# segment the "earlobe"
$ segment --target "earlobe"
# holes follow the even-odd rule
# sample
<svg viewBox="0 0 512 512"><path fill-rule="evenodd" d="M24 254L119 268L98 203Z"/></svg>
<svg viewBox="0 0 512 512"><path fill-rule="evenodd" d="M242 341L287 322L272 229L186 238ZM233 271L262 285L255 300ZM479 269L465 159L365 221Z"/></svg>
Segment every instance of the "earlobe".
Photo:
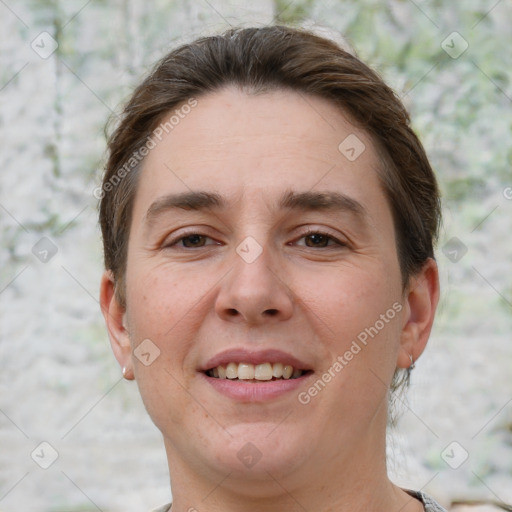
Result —
<svg viewBox="0 0 512 512"><path fill-rule="evenodd" d="M102 313L104 317L112 349L116 358L122 369L124 378L128 380L133 380L134 376L132 358L132 350L128 331L125 325L125 309L119 302L116 297L115 290L115 282L111 271L107 270L102 276L100 290L100 302Z"/></svg>
<svg viewBox="0 0 512 512"><path fill-rule="evenodd" d="M397 361L397 368L408 368L416 362L425 348L429 338L433 323L440 294L438 269L435 260L429 258L419 273L410 278L409 285L405 295L404 301L406 305L400 342L400 349Z"/></svg>

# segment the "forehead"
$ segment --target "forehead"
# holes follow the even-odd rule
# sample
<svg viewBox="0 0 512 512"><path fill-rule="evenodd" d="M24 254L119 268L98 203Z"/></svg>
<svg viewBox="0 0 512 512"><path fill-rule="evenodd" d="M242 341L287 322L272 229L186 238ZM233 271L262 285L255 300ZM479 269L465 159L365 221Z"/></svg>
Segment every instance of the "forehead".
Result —
<svg viewBox="0 0 512 512"><path fill-rule="evenodd" d="M302 192L314 190L337 191L362 203L387 208L377 174L380 163L371 139L367 133L353 124L343 112L331 102L321 98L287 90L279 90L256 95L245 93L234 87L227 88L197 98L197 105L186 112L161 138L145 159L136 199L135 210L148 207L157 197L170 193L179 193L210 189L228 197L269 203L282 197L283 191L292 189ZM173 113L163 116L164 123Z"/></svg>

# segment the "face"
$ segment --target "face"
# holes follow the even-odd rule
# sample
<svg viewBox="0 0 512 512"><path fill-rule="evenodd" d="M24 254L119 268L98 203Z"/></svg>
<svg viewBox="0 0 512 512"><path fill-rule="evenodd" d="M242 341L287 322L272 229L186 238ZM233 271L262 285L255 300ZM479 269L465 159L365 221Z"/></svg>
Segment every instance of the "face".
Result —
<svg viewBox="0 0 512 512"><path fill-rule="evenodd" d="M417 304L403 293L391 211L378 179L380 162L370 136L353 125L345 115L325 100L283 90L251 97L232 87L198 98L198 104L146 157L134 202L126 271L126 310L121 310L111 294L101 302L110 304L112 316L121 318L118 328L110 327L115 352L122 365L132 368L148 413L163 434L171 465L187 466L206 476L231 473L234 478L260 480L272 475L314 478L384 442L388 386L397 366L408 366L408 353L422 351L412 326L419 317L410 312Z"/></svg>

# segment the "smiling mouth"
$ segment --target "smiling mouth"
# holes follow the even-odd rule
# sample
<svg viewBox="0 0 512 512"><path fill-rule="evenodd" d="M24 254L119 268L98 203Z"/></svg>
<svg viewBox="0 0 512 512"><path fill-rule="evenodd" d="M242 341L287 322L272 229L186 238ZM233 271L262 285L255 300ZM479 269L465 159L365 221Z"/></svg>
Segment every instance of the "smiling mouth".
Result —
<svg viewBox="0 0 512 512"><path fill-rule="evenodd" d="M301 377L306 374L310 373L310 370L304 370L280 363L272 363L268 362L259 364L229 362L227 365L220 365L206 370L205 374L209 377L220 379L227 379L236 381L251 382L259 382L296 379Z"/></svg>

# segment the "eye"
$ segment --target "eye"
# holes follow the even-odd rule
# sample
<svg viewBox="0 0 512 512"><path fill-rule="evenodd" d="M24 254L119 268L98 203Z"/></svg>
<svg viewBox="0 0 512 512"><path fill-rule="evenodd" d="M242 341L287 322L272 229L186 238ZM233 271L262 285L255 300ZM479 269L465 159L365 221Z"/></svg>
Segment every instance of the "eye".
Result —
<svg viewBox="0 0 512 512"><path fill-rule="evenodd" d="M328 233L314 230L310 230L299 238L299 240L304 239L305 241L304 246L312 248L323 248L330 247L334 245L341 246L343 247L347 245Z"/></svg>
<svg viewBox="0 0 512 512"><path fill-rule="evenodd" d="M214 241L213 239L204 234L192 232L172 239L163 245L164 248L191 249L204 247L208 245L219 245L219 242ZM345 247L348 245L326 232L315 230L310 230L302 235L298 240L304 239L304 243L297 244L310 248L325 248L338 246L339 247ZM207 239L212 242L207 243Z"/></svg>
<svg viewBox="0 0 512 512"><path fill-rule="evenodd" d="M198 233L189 233L174 239L172 239L167 243L163 244L165 248L175 247L182 248L200 248L206 245L214 245L212 244L205 244L206 240L212 240L211 238L205 235Z"/></svg>

